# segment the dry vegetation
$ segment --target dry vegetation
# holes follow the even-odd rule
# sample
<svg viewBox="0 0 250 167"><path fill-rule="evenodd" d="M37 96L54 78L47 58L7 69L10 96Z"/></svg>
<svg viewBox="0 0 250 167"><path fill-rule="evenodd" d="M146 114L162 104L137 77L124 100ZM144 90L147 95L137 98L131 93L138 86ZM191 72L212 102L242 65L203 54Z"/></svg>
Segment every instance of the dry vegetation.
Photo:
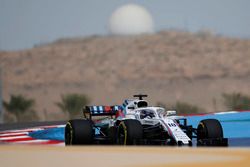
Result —
<svg viewBox="0 0 250 167"><path fill-rule="evenodd" d="M194 33L171 31L165 31L150 35L135 36L126 37L108 36L104 37L94 36L86 38L68 39L62 39L50 44L36 47L32 49L14 52L0 52L0 64L3 71L4 99L8 100L11 94L23 94L36 100L36 109L41 120L48 120L63 119L65 115L53 104L59 101L62 94L73 93L85 93L90 97L93 104L120 104L123 99L129 97L135 93L147 93L152 104L159 102L169 104L179 101L183 101L200 106L209 112L220 111L224 111L221 93L241 92L245 94L250 94L249 84L250 80L250 40L237 39L215 36L204 33Z"/></svg>

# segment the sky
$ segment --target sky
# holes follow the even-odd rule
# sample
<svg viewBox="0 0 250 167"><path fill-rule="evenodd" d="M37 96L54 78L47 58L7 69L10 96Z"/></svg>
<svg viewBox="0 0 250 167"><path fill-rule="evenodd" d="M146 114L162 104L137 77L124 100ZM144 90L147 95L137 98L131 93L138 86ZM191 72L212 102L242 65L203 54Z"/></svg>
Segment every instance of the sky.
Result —
<svg viewBox="0 0 250 167"><path fill-rule="evenodd" d="M205 29L210 30L217 34L227 36L241 38L250 38L250 0L132 0L45 0L0 0L0 50L19 50L31 48L35 45L47 43L63 38L81 37L85 37L93 35L108 35L108 21L113 11L119 7L126 4L132 3L144 6L152 15L156 32L161 30L176 29L195 32Z"/></svg>

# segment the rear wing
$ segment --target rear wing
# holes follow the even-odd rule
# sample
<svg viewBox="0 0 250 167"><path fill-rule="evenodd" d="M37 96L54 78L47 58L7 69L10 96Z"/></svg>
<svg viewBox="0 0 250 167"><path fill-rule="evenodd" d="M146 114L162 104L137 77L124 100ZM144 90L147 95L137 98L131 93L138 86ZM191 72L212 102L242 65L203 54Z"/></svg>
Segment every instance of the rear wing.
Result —
<svg viewBox="0 0 250 167"><path fill-rule="evenodd" d="M118 105L114 105L116 106L86 106L85 108L85 112L88 113L92 116L111 116L116 115L117 111L121 111L122 110L122 106Z"/></svg>

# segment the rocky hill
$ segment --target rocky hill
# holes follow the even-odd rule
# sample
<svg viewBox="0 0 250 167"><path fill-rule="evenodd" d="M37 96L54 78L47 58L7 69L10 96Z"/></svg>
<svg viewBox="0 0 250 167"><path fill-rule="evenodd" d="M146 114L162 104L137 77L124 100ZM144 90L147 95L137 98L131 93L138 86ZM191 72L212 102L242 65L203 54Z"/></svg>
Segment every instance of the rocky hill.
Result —
<svg viewBox="0 0 250 167"><path fill-rule="evenodd" d="M90 97L93 104L121 104L122 100L136 93L147 93L152 104L159 102L167 104L172 104L178 100L187 102L205 108L208 112L221 111L225 110L221 100L221 94L225 92L241 92L245 94L250 94L250 40L237 39L217 36L204 33L193 33L174 31L164 31L152 35L130 36L94 36L86 38L62 39L50 44L35 47L27 50L11 52L0 52L0 63L2 70L4 100L8 100L11 94L23 94L36 100L36 109L38 112L41 120L49 120L62 119L64 116L54 104L59 101L62 94L73 93L85 93Z"/></svg>

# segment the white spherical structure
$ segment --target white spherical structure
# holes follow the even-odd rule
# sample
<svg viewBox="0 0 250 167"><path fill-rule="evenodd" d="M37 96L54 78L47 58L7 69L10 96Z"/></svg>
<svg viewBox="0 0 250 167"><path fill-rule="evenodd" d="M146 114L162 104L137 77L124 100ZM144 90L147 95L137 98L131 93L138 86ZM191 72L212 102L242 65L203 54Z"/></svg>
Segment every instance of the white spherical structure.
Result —
<svg viewBox="0 0 250 167"><path fill-rule="evenodd" d="M153 20L150 13L143 7L138 5L133 4L129 4L121 7L115 10L111 16L109 22L109 29L111 34L120 35L134 35L146 33L151 33L154 31Z"/></svg>

